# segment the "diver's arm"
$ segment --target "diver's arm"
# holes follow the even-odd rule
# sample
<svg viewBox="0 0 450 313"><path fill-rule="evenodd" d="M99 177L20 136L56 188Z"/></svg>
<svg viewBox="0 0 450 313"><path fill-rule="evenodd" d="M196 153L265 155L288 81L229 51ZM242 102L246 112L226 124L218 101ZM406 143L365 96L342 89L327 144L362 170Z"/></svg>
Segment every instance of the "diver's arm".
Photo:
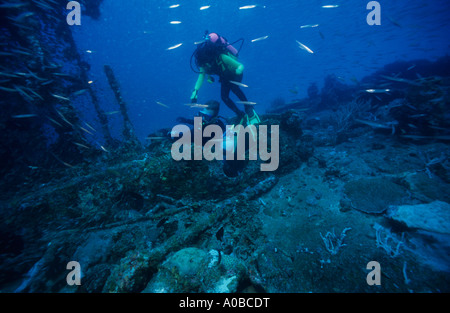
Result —
<svg viewBox="0 0 450 313"><path fill-rule="evenodd" d="M244 69L244 65L228 55L222 54L221 56L222 60L227 67L231 70L235 72L237 75L241 75L242 74Z"/></svg>
<svg viewBox="0 0 450 313"><path fill-rule="evenodd" d="M202 72L200 73L195 86L194 89L198 91L201 87L204 81L206 75L204 71L200 71Z"/></svg>
<svg viewBox="0 0 450 313"><path fill-rule="evenodd" d="M200 73L198 78L191 96L191 101L195 101L196 103L198 91L201 87L204 81L206 75L204 70L202 69L204 68L200 68Z"/></svg>

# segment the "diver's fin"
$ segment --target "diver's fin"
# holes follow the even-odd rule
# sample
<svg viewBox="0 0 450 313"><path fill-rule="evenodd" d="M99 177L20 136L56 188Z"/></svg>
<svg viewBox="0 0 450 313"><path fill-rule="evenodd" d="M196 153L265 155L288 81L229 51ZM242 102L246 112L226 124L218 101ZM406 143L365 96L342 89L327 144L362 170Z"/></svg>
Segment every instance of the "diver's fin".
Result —
<svg viewBox="0 0 450 313"><path fill-rule="evenodd" d="M260 123L261 123L261 121L254 109L252 117L249 117L248 114L245 114L242 118L239 123L235 124L238 125L242 125L244 128L250 125L256 125ZM252 138L255 142L257 139L257 135L252 127L251 129L250 127L251 134L253 138ZM241 128L238 128L235 132L237 135L237 137L239 137ZM233 130L235 129L234 124L232 128Z"/></svg>
<svg viewBox="0 0 450 313"><path fill-rule="evenodd" d="M260 123L261 122L259 117L255 111L254 109L252 117L249 117L247 113L245 116L246 120L246 124L245 127L252 125L256 125ZM256 143L257 138L256 129L250 128L252 138Z"/></svg>
<svg viewBox="0 0 450 313"><path fill-rule="evenodd" d="M255 111L254 109L253 111L253 115L252 117L248 117L248 115L246 115L247 119L247 125L255 125L260 123L261 121L259 117Z"/></svg>

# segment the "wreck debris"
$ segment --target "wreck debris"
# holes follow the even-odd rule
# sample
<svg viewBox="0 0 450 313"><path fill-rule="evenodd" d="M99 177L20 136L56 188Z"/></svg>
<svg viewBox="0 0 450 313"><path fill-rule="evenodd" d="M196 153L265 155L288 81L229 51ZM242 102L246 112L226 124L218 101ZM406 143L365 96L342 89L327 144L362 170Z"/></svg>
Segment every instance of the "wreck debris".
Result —
<svg viewBox="0 0 450 313"><path fill-rule="evenodd" d="M122 97L119 84L116 78L112 69L109 65L104 65L104 70L111 88L114 94L119 105L120 109L123 119L124 124L123 127L123 135L126 143L136 148L140 147L140 143L135 134L133 126L129 118L126 104Z"/></svg>

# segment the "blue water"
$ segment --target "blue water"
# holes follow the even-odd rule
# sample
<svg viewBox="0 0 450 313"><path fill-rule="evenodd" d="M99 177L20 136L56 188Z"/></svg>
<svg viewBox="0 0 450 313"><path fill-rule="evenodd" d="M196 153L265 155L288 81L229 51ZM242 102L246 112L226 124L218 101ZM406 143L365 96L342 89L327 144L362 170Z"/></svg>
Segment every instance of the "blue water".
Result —
<svg viewBox="0 0 450 313"><path fill-rule="evenodd" d="M101 15L98 21L82 15L82 26L72 26L72 30L80 52L91 65L90 76L100 97L102 108L106 111L119 110L102 69L106 63L112 67L121 86L123 96L129 107L129 113L139 139L144 140L148 134L160 128L173 126L177 116L192 116L196 112L184 105L189 101L197 76L190 68L189 61L195 47L194 42L201 40L205 30L218 33L232 42L243 37L245 41L239 57L245 68L243 82L250 87L244 90L249 100L258 103L256 110L263 113L275 98L281 97L288 101L306 96L306 90L311 83L316 83L321 90L325 76L333 74L350 85L389 63L401 60L427 59L433 61L449 52L448 35L450 31L450 3L445 0L423 1L419 0L401 1L379 1L381 8L381 25L368 26L366 19L369 12L366 8L368 1L344 0L322 1L239 1L235 0L209 1L163 1L132 0L128 1L104 1L101 6ZM220 100L220 83L204 84L199 93L199 104L211 99ZM222 103L220 115L233 117L233 112ZM313 55L299 48L296 39L313 50ZM239 10L240 6L257 4L256 8ZM250 40L269 35L266 40L252 42ZM308 24L320 24L313 28L299 28ZM335 8L321 8L328 4L339 5ZM166 49L180 43L181 47L171 50ZM156 101L166 104L170 109L158 105ZM198 8L207 5L211 7L202 11ZM175 4L181 4L175 8L168 7ZM171 25L170 21L182 21ZM298 93L291 93L296 88Z"/></svg>

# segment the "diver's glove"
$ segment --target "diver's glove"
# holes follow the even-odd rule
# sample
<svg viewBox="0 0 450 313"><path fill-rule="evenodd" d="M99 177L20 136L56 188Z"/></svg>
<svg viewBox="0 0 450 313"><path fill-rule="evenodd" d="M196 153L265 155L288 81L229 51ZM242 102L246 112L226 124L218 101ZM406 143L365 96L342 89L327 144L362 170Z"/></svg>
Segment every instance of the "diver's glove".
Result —
<svg viewBox="0 0 450 313"><path fill-rule="evenodd" d="M197 103L197 98L198 90L194 89L191 95L191 103Z"/></svg>

